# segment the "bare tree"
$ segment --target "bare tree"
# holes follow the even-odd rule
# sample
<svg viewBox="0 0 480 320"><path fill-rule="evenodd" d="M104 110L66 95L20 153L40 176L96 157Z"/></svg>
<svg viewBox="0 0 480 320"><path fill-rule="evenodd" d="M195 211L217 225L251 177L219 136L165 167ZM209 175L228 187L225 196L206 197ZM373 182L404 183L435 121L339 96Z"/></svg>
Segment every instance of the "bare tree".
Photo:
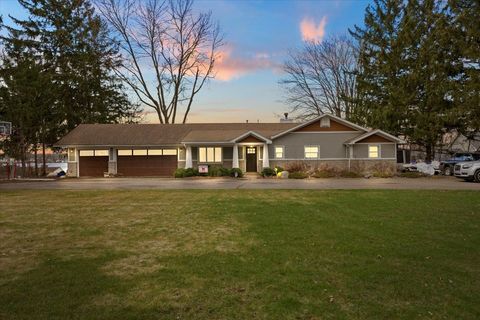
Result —
<svg viewBox="0 0 480 320"><path fill-rule="evenodd" d="M286 88L286 101L291 107L291 111L298 119L309 119L325 113L330 113L340 117L349 118L354 107L355 87L355 72L357 65L356 48L352 40L344 36L327 38L324 42L307 42L301 50L290 52L288 60L283 64L286 77L279 82Z"/></svg>
<svg viewBox="0 0 480 320"><path fill-rule="evenodd" d="M195 13L192 8L193 0L97 0L97 6L110 27L113 35L119 42L123 61L115 70L132 90L143 105L153 108L157 113L160 123L175 123L179 118L186 122L195 97L209 79L214 77L213 69L215 61L218 57L220 48L223 44L218 24L212 21L211 13Z"/></svg>

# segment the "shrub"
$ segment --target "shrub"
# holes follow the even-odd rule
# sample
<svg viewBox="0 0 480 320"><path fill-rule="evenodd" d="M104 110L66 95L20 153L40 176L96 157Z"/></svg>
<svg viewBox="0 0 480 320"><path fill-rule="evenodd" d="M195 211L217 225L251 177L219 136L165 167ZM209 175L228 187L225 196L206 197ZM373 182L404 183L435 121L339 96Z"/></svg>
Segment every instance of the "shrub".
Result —
<svg viewBox="0 0 480 320"><path fill-rule="evenodd" d="M290 172L289 175L289 179L304 179L308 177L308 176L305 172L299 171L295 171L297 172Z"/></svg>
<svg viewBox="0 0 480 320"><path fill-rule="evenodd" d="M198 176L198 174L199 174L197 169L192 168L189 168L185 169L184 173L184 177L187 177Z"/></svg>
<svg viewBox="0 0 480 320"><path fill-rule="evenodd" d="M322 165L321 165L313 171L312 176L316 178L330 178L338 176L339 173L338 170L334 167L329 166L326 164Z"/></svg>
<svg viewBox="0 0 480 320"><path fill-rule="evenodd" d="M285 171L283 167L277 166L276 165L274 169L277 174L281 172Z"/></svg>
<svg viewBox="0 0 480 320"><path fill-rule="evenodd" d="M386 163L382 162L380 162L371 167L371 170L372 176L382 178L386 178L393 177L395 173L395 169L390 165Z"/></svg>
<svg viewBox="0 0 480 320"><path fill-rule="evenodd" d="M212 177L229 176L230 176L230 169L222 167L223 166L210 166L208 171L208 175Z"/></svg>
<svg viewBox="0 0 480 320"><path fill-rule="evenodd" d="M235 177L235 173L237 173L237 177L243 177L243 173L241 169L239 168L232 168L230 171L230 176Z"/></svg>
<svg viewBox="0 0 480 320"><path fill-rule="evenodd" d="M174 173L174 177L177 178L182 178L187 177L198 176L199 174L197 169L191 168L177 168Z"/></svg>
<svg viewBox="0 0 480 320"><path fill-rule="evenodd" d="M307 167L305 163L301 162L292 162L287 164L285 169L291 173L296 172L305 172L307 169Z"/></svg>
<svg viewBox="0 0 480 320"><path fill-rule="evenodd" d="M261 175L264 177L268 177L275 176L275 172L274 169L273 169L269 167L265 167L261 172Z"/></svg>
<svg viewBox="0 0 480 320"><path fill-rule="evenodd" d="M183 178L185 175L185 171L187 171L183 168L177 168L174 173L174 177L177 178Z"/></svg>

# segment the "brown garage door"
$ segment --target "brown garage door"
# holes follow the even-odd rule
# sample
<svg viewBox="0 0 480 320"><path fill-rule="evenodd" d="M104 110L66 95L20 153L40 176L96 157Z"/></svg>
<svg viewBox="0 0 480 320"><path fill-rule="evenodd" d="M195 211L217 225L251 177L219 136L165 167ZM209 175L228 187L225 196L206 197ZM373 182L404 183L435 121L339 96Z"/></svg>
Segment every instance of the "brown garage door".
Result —
<svg viewBox="0 0 480 320"><path fill-rule="evenodd" d="M98 177L104 177L104 172L108 172L108 156L79 156L79 175L85 177L85 176Z"/></svg>
<svg viewBox="0 0 480 320"><path fill-rule="evenodd" d="M117 173L126 176L172 176L177 166L177 155L149 155L147 156L118 156L117 161Z"/></svg>

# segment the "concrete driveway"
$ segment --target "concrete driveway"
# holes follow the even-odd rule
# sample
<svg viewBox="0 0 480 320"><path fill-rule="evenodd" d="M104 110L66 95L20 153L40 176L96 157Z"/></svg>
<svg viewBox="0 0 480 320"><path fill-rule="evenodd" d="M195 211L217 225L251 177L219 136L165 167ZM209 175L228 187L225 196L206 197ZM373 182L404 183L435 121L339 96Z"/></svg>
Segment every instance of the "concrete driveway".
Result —
<svg viewBox="0 0 480 320"><path fill-rule="evenodd" d="M161 178L93 178L50 180L0 182L0 190L37 189L427 189L450 190L480 190L480 183L467 182L451 177L436 176L429 178L372 178L368 179L362 178L351 179L347 178L329 179L314 179L294 180L251 178L240 179L224 178L187 178L183 179Z"/></svg>

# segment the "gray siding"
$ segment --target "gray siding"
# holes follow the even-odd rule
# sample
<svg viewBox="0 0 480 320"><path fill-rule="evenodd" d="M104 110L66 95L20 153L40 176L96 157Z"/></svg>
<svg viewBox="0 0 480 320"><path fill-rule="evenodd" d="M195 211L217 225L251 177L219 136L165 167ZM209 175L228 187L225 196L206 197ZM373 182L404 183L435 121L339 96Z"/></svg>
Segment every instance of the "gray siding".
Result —
<svg viewBox="0 0 480 320"><path fill-rule="evenodd" d="M222 154L223 159L229 159L229 160L233 159L233 147L223 147Z"/></svg>
<svg viewBox="0 0 480 320"><path fill-rule="evenodd" d="M382 144L381 147L381 157L384 158L396 158L396 149L395 144Z"/></svg>
<svg viewBox="0 0 480 320"><path fill-rule="evenodd" d="M371 145L380 144L381 158L396 158L396 155L395 144L373 143L371 143ZM368 145L370 144L355 144L354 147L353 157L355 158L359 158L364 159L368 158Z"/></svg>
<svg viewBox="0 0 480 320"><path fill-rule="evenodd" d="M285 159L304 159L304 146L309 145L320 145L320 158L346 158L346 149L344 142L359 135L361 132L354 132L350 133L291 133L274 140L272 144L269 147L269 158L274 159L274 146L279 145L283 145L285 148Z"/></svg>

